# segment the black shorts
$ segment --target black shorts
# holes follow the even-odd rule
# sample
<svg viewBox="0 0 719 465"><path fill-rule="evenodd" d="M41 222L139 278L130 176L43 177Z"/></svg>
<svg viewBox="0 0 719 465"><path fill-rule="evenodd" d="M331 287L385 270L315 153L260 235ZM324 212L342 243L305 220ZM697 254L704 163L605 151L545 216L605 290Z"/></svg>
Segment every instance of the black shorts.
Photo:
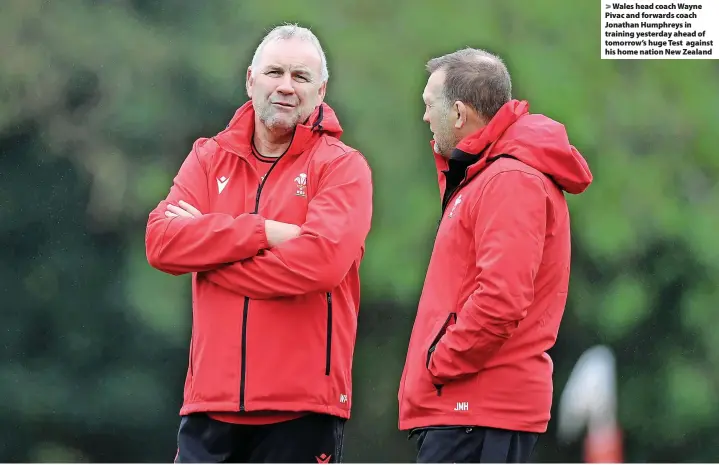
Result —
<svg viewBox="0 0 719 465"><path fill-rule="evenodd" d="M430 427L415 430L411 436L417 436L417 463L529 463L539 435L535 433L513 431L481 427Z"/></svg>
<svg viewBox="0 0 719 465"><path fill-rule="evenodd" d="M267 425L246 425L227 423L215 420L202 413L196 413L182 417L178 433L178 449L175 463L217 463L221 462L242 463L341 463L345 420L337 417L312 413L296 419Z"/></svg>

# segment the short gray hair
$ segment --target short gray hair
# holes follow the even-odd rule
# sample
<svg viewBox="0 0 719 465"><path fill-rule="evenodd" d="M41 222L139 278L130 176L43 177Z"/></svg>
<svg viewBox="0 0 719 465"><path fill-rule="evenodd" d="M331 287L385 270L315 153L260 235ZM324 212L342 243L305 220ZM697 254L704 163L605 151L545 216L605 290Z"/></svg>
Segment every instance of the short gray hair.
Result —
<svg viewBox="0 0 719 465"><path fill-rule="evenodd" d="M490 120L504 104L511 100L512 85L510 75L503 61L497 56L483 50L470 48L466 48L452 53L429 60L427 64L427 70L430 74L443 69L446 74L443 92L443 96L450 104L456 101L461 101L475 109L482 116Z"/></svg>
<svg viewBox="0 0 719 465"><path fill-rule="evenodd" d="M320 55L321 61L321 81L325 82L329 79L329 74L327 65L326 56L318 39L310 29L294 24L284 24L274 28L266 35L258 46L253 56L251 65L253 74L258 64L265 45L271 41L286 40L294 38L311 42L317 49Z"/></svg>

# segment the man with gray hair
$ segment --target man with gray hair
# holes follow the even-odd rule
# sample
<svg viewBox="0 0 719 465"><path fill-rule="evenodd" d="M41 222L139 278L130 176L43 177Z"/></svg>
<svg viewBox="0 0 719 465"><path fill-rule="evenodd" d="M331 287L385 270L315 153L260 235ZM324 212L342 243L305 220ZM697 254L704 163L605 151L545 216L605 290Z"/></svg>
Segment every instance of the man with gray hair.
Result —
<svg viewBox="0 0 719 465"><path fill-rule="evenodd" d="M529 462L539 434L547 430L552 400L552 362L547 352L555 343L568 293L570 258L570 225L565 193L580 194L591 184L592 176L584 157L570 144L564 126L541 114L529 114L527 102L512 99L510 74L500 58L480 49L464 49L429 61L427 67L430 74L423 95L425 106L424 120L434 135L432 145L440 183L441 218L411 336L399 391L399 427L417 438L418 463Z"/></svg>
<svg viewBox="0 0 719 465"><path fill-rule="evenodd" d="M213 137L198 139L183 163L167 196L150 214L146 234L146 255L151 266L173 275L192 273L193 312L190 351L178 437L177 463L248 462L302 462L337 463L341 461L345 421L349 418L352 399L352 365L359 307L359 269L372 217L372 184L370 168L361 153L339 141L343 130L333 110L324 101L328 77L326 58L318 39L307 29L292 24L274 28L258 46L246 75L247 94L252 99L239 108L225 130Z"/></svg>

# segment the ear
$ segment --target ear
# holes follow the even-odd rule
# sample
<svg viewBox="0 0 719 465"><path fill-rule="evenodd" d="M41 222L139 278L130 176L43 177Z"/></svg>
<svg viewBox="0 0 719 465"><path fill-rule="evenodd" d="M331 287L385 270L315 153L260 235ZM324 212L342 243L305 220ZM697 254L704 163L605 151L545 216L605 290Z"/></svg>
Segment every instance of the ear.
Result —
<svg viewBox="0 0 719 465"><path fill-rule="evenodd" d="M463 102L459 101L455 101L453 110L457 118L454 125L456 129L460 129L467 123L469 116L469 109Z"/></svg>
<svg viewBox="0 0 719 465"><path fill-rule="evenodd" d="M252 87L254 83L254 79L252 75L252 70L251 66L247 68L246 81L246 90L249 98L251 98L252 92L251 94Z"/></svg>
<svg viewBox="0 0 719 465"><path fill-rule="evenodd" d="M326 81L322 83L319 89L319 98L320 104L324 100L326 93L327 81Z"/></svg>

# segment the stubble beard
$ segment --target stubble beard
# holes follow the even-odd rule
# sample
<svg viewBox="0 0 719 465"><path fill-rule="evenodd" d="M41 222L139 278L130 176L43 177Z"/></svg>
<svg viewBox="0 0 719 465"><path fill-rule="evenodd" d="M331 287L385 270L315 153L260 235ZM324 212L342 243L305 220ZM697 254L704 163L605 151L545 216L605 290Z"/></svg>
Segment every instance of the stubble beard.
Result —
<svg viewBox="0 0 719 465"><path fill-rule="evenodd" d="M267 103L259 112L259 119L271 132L288 132L294 130L299 120L299 115L297 110L296 110L289 114L280 114L276 109L272 108L271 104Z"/></svg>
<svg viewBox="0 0 719 465"><path fill-rule="evenodd" d="M435 133L435 150L440 154L447 158L449 158L457 144L459 142L451 132L448 128L443 128L442 133Z"/></svg>
<svg viewBox="0 0 719 465"><path fill-rule="evenodd" d="M453 133L451 125L449 121L449 112L447 111L441 113L439 119L439 131L435 132L435 150L440 154L447 158L450 157L454 149L459 141Z"/></svg>

